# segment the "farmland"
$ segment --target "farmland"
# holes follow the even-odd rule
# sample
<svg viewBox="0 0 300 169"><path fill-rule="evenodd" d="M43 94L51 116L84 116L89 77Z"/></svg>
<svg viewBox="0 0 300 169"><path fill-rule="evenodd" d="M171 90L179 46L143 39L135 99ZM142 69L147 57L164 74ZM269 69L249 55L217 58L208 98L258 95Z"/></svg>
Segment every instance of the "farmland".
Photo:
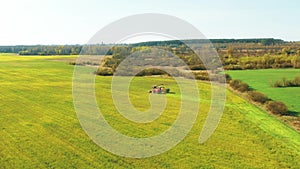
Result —
<svg viewBox="0 0 300 169"><path fill-rule="evenodd" d="M210 105L210 85L205 82L198 82L201 99L201 109L193 128L186 138L171 150L157 156L143 159L135 159L120 157L112 154L97 146L84 132L77 119L72 100L72 82L73 66L68 64L67 60L73 60L75 56L26 56L0 55L0 105L1 109L0 118L0 168L117 168L246 168L297 168L300 164L300 134L260 109L238 96L228 91L224 114L216 131L210 139L202 145L197 142ZM109 124L122 133L130 136L141 137L149 137L160 133L168 128L176 118L180 100L178 87L172 78L148 77L137 77L132 81L130 89L130 97L133 104L139 109L143 110L149 106L147 90L157 82L167 84L176 94L166 96L169 104L162 117L149 124L137 124L130 122L118 114L113 104L110 87L111 77L96 76L96 93L98 104ZM245 81L258 90L266 86L268 94L272 99L276 99L273 89L268 86L270 82L259 84L253 77L252 81ZM289 105L291 109L298 111L297 100L291 100ZM288 88L282 90L296 90L294 91L284 91L295 95L299 89ZM238 77L238 72L229 72L233 78ZM256 78L267 79L257 75ZM279 74L275 79L283 77ZM282 96L278 92L277 97ZM295 72L290 75L294 76Z"/></svg>
<svg viewBox="0 0 300 169"><path fill-rule="evenodd" d="M295 77L300 75L300 70L298 69L262 69L260 70L245 70L227 71L228 74L234 79L238 79L243 81L249 84L252 88L265 94L270 98L273 100L276 100L284 102L288 107L290 111L298 112L299 114L300 110L300 106L299 102L300 98L300 87L275 88L270 85L270 81L275 81L280 80L284 78L291 80Z"/></svg>

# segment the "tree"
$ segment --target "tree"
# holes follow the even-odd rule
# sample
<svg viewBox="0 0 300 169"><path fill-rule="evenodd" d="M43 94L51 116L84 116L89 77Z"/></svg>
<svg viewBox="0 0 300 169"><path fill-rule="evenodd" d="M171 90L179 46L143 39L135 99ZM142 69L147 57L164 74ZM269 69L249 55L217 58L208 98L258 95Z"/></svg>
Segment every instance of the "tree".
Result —
<svg viewBox="0 0 300 169"><path fill-rule="evenodd" d="M288 46L288 48L285 47L281 50L283 51L281 52L287 56L289 56L291 54L291 50Z"/></svg>
<svg viewBox="0 0 300 169"><path fill-rule="evenodd" d="M300 68L300 55L297 55L293 57L292 62L294 68Z"/></svg>
<svg viewBox="0 0 300 169"><path fill-rule="evenodd" d="M234 50L233 47L229 47L227 51L227 53L228 57L232 57L233 55Z"/></svg>

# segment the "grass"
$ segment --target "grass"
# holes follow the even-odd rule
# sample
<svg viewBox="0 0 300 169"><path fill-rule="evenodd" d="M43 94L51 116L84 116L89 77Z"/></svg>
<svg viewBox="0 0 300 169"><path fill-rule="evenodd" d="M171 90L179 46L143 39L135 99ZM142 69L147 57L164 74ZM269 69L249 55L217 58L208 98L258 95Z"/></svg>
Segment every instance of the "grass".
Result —
<svg viewBox="0 0 300 169"><path fill-rule="evenodd" d="M296 112L300 113L300 106L299 102L300 98L300 87L277 88L271 87L270 82L271 81L276 82L274 81L280 80L284 77L291 80L296 76L300 76L300 69L264 69L262 70L247 70L229 71L225 71L234 79L238 79L243 81L249 84L251 88L252 88L265 94L271 99L284 102L288 107L290 111Z"/></svg>
<svg viewBox="0 0 300 169"><path fill-rule="evenodd" d="M241 98L228 91L225 112L216 131L208 141L203 144L198 144L198 138L210 105L210 85L203 82L198 82L201 99L201 109L197 119L191 131L184 140L172 149L160 155L144 159L133 159L116 156L98 147L84 132L77 119L72 100L72 76L74 67L65 62L58 62L59 59L66 60L73 56L39 56L31 57L9 56L1 55L0 60L0 105L1 109L0 118L0 168L297 168L300 164L300 134ZM176 94L166 96L168 101L167 109L160 118L149 124L138 124L130 122L118 114L111 99L110 86L111 77L96 77L97 102L109 124L119 131L130 136L143 137L149 137L160 133L169 127L176 118L180 100L178 87L172 78L147 77L139 77L132 80L130 98L137 109L144 110L149 107L148 96L147 92L152 85L158 83L166 83Z"/></svg>

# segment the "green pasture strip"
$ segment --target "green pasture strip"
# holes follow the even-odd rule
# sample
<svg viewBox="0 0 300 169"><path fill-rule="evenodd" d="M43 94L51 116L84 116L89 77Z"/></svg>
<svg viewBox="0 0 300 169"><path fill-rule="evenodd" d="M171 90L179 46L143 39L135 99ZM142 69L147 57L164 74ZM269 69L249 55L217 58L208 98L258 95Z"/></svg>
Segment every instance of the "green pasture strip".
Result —
<svg viewBox="0 0 300 169"><path fill-rule="evenodd" d="M293 77L299 76L300 78L300 69L263 69L261 70L245 70L229 71L225 71L234 79L238 79L243 81L249 84L252 88L265 94L270 98L274 100L281 101L285 103L291 111L300 112L300 87L277 88L271 87L270 82L271 81L276 82L274 81L280 80L284 78L291 80L295 78Z"/></svg>

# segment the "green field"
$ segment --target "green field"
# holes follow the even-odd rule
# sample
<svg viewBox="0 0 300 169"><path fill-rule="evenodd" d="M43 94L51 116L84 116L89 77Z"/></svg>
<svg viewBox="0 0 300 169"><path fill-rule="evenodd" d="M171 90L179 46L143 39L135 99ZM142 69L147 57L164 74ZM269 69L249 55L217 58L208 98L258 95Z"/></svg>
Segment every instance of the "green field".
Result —
<svg viewBox="0 0 300 169"><path fill-rule="evenodd" d="M229 71L225 71L234 79L238 79L243 81L249 84L251 88L252 88L265 94L270 98L273 100L281 101L285 103L288 107L290 111L300 112L300 87L275 88L270 86L270 81L274 82L283 78L289 79L291 80L295 78L293 77L299 76L300 78L300 69L264 69L262 70L247 70Z"/></svg>
<svg viewBox="0 0 300 169"><path fill-rule="evenodd" d="M199 87L201 98L201 109L195 124L191 131L184 140L171 150L157 156L143 159L136 159L120 157L112 154L97 146L84 132L77 119L72 100L72 76L74 67L65 62L59 60L69 60L72 56L31 56L25 57L0 55L0 105L1 109L0 120L0 168L298 168L300 164L300 134L245 100L228 91L225 111L216 131L208 141L203 144L198 144L198 138L205 120L210 104L210 84L203 82L199 82ZM97 100L102 111L109 124L122 133L137 137L149 137L160 133L168 128L176 118L180 104L179 89L172 78L146 77L138 77L133 80L130 89L130 97L132 102L138 109L143 110L149 107L147 90L155 83L166 83L176 94L166 96L168 101L168 108L159 119L150 124L137 124L130 122L117 113L112 101L110 87L111 77L103 77L97 76L96 81Z"/></svg>

